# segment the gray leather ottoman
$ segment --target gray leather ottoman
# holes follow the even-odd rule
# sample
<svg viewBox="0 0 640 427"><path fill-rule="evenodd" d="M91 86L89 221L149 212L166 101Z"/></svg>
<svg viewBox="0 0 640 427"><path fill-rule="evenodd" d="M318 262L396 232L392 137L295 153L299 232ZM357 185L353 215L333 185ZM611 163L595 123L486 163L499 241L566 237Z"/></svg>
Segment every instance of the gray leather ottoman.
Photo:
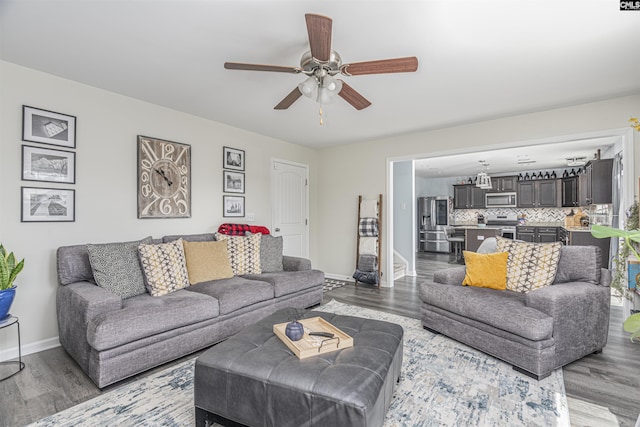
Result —
<svg viewBox="0 0 640 427"><path fill-rule="evenodd" d="M381 426L392 398L394 386L401 373L403 345L403 330L401 326L386 322L314 311L306 313L302 318L316 317L320 316L354 338L354 347L299 360L272 331L272 325L293 320L299 312L292 308L281 310L242 331L224 342L216 345L198 357L195 367L194 384L194 396L197 426L207 426L215 422L225 425L272 426Z"/></svg>

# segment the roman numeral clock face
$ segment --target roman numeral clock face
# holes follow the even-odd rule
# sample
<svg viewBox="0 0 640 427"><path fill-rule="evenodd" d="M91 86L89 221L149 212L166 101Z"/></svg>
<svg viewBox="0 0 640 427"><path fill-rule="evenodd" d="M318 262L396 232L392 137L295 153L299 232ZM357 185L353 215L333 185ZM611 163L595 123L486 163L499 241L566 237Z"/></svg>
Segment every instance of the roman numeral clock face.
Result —
<svg viewBox="0 0 640 427"><path fill-rule="evenodd" d="M191 216L191 202L190 145L182 144L138 135L138 218L187 218Z"/></svg>

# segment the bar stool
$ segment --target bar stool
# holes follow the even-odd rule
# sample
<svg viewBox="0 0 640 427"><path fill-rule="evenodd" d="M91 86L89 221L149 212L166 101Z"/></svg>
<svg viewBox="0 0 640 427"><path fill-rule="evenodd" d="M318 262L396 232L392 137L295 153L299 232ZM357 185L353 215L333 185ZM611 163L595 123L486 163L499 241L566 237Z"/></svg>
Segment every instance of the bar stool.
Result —
<svg viewBox="0 0 640 427"><path fill-rule="evenodd" d="M462 255L463 248L465 240L464 236L455 236L455 228L450 226L445 226L445 236L447 241L452 244L455 255L455 260L449 262L452 263L463 263L464 261Z"/></svg>

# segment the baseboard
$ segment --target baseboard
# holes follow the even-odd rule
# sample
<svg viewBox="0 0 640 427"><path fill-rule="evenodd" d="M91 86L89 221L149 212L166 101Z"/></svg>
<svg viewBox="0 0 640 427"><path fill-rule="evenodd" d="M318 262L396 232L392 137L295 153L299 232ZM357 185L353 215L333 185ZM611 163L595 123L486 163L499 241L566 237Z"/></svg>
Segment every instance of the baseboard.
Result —
<svg viewBox="0 0 640 427"><path fill-rule="evenodd" d="M52 338L28 344L22 346L22 356L35 353L53 348L60 346L60 342L57 336ZM14 359L18 358L19 354L18 347L15 347L0 351L0 362Z"/></svg>
<svg viewBox="0 0 640 427"><path fill-rule="evenodd" d="M417 273L414 269L413 271L410 271L406 272L406 275L412 277L417 277Z"/></svg>
<svg viewBox="0 0 640 427"><path fill-rule="evenodd" d="M355 280L351 277L337 274L329 273L325 273L325 277L329 279L340 280L345 281L349 281L353 282Z"/></svg>

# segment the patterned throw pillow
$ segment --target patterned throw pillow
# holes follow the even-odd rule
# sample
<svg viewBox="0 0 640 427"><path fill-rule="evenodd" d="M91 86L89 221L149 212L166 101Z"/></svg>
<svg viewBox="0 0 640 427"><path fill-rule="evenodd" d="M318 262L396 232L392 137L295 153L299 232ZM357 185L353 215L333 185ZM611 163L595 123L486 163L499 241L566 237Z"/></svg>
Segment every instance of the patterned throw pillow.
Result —
<svg viewBox="0 0 640 427"><path fill-rule="evenodd" d="M216 233L216 241L227 241L227 249L234 275L253 274L262 274L260 259L260 253L261 233L253 234L249 236L232 236Z"/></svg>
<svg viewBox="0 0 640 427"><path fill-rule="evenodd" d="M127 298L146 293L143 274L140 265L137 248L142 243L151 243L151 236L139 241L102 244L88 244L86 245L94 278L98 286L118 295L122 298Z"/></svg>
<svg viewBox="0 0 640 427"><path fill-rule="evenodd" d="M233 277L233 273L228 255L226 242L220 241L197 241L191 242L184 240L183 243L189 280L192 285L203 282Z"/></svg>
<svg viewBox="0 0 640 427"><path fill-rule="evenodd" d="M147 290L153 296L162 296L189 286L189 279L187 271L182 239L177 240L169 243L155 244L143 244L138 247L140 258L146 281Z"/></svg>
<svg viewBox="0 0 640 427"><path fill-rule="evenodd" d="M555 278L556 274L562 246L561 242L549 243L535 243L519 242L509 239L497 237L497 252L509 252L507 267L507 289L514 291L526 293L552 284Z"/></svg>

